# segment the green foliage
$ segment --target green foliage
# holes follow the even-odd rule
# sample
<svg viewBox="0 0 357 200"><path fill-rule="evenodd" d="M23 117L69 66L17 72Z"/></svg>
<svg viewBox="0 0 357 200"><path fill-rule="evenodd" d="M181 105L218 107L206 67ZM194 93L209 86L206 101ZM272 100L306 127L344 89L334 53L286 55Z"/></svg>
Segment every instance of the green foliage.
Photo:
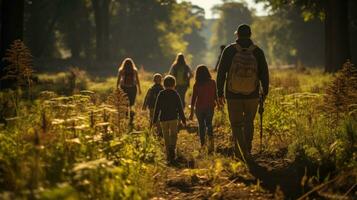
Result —
<svg viewBox="0 0 357 200"><path fill-rule="evenodd" d="M215 12L218 12L220 17L216 22L212 29L213 35L211 41L211 46L217 49L222 44L226 45L232 43L236 38L234 33L237 29L238 25L243 23L247 24L251 24L253 20L251 11L248 8L246 4L239 2L225 2L220 5L215 7Z"/></svg>
<svg viewBox="0 0 357 200"><path fill-rule="evenodd" d="M118 129L118 113L125 114L120 105L124 105L127 100L120 92L113 93L112 97L108 98L109 105L103 104L96 94L90 91L82 91L77 95L62 97L58 97L55 93L46 91L41 93L36 103L29 106L18 104L19 116L24 116L0 129L0 194L6 190L15 198L63 199L145 199L150 195L152 187L151 176L158 168L157 164L161 162L162 156L156 140L145 131L141 132L128 133L125 125ZM127 123L124 117L120 123Z"/></svg>
<svg viewBox="0 0 357 200"><path fill-rule="evenodd" d="M255 17L252 26L253 39L265 52L269 63L278 66L286 64L295 64L299 67L304 66L318 66L322 65L324 60L323 37L323 22L317 19L306 21L303 19L298 8L285 6L269 15L262 17Z"/></svg>
<svg viewBox="0 0 357 200"><path fill-rule="evenodd" d="M351 63L346 63L344 69L336 75L336 76L325 89L321 89L315 93L313 88L320 87L319 84L325 84L315 81L307 89L305 85L309 82L303 81L303 76L299 75L296 80L291 79L291 75L287 74L286 80L280 75L279 82L275 77L278 75L273 75L273 88L270 92L269 97L266 101L264 116L264 124L265 140L270 147L266 150L273 150L273 146L285 147L289 149L288 155L292 158L299 159L326 168L335 168L339 170L350 167L356 167L355 157L356 141L356 118L352 111L353 107L349 106L355 99L353 89L355 85L354 68ZM340 117L339 121L334 120L332 116L334 112L338 112ZM314 79L324 80L321 76L329 76L314 73ZM337 102L342 105L347 109L335 109L342 108L334 105ZM288 82L302 82L299 84L293 84ZM344 96L345 100L336 98ZM280 89L275 86L281 84ZM325 108L334 108L334 111Z"/></svg>

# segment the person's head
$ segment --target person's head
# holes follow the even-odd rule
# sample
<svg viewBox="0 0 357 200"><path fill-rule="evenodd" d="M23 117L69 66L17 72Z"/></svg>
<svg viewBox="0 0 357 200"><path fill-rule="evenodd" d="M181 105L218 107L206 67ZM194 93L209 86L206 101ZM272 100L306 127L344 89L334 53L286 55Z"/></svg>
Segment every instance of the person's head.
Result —
<svg viewBox="0 0 357 200"><path fill-rule="evenodd" d="M170 75L166 75L164 79L164 85L165 89L174 89L176 84L176 80L174 76Z"/></svg>
<svg viewBox="0 0 357 200"><path fill-rule="evenodd" d="M183 53L178 53L174 62L173 65L178 65L176 64L181 65L186 65L185 57L184 57Z"/></svg>
<svg viewBox="0 0 357 200"><path fill-rule="evenodd" d="M155 84L161 84L162 80L162 75L158 73L155 73L153 76L153 80Z"/></svg>
<svg viewBox="0 0 357 200"><path fill-rule="evenodd" d="M195 77L196 83L203 83L209 80L211 80L211 75L209 71L207 66L203 65L199 65L196 69Z"/></svg>
<svg viewBox="0 0 357 200"><path fill-rule="evenodd" d="M239 25L235 33L236 33L238 38L241 39L250 39L251 35L251 29L249 25L245 24L240 24L242 25Z"/></svg>
<svg viewBox="0 0 357 200"><path fill-rule="evenodd" d="M221 45L220 48L221 51L223 51L226 46L225 45Z"/></svg>
<svg viewBox="0 0 357 200"><path fill-rule="evenodd" d="M122 71L126 73L130 73L134 71L135 69L136 71L136 67L133 60L130 58L125 58L121 64L119 68L119 71Z"/></svg>

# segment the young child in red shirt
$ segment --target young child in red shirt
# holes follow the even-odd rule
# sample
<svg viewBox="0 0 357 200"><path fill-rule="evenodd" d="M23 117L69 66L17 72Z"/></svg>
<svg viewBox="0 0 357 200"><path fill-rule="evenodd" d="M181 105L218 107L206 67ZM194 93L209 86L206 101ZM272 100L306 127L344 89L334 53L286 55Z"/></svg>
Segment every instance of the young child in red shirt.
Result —
<svg viewBox="0 0 357 200"><path fill-rule="evenodd" d="M199 65L196 70L195 77L195 83L193 87L193 91L191 103L191 111L190 118L192 121L194 112L195 112L198 120L199 126L199 132L201 147L204 147L206 144L206 134L208 137L208 141L209 143L208 148L208 152L212 153L214 149L213 132L212 122L214 113L214 109L216 102L217 98L216 85L215 81L211 77L211 75L207 67L203 65Z"/></svg>

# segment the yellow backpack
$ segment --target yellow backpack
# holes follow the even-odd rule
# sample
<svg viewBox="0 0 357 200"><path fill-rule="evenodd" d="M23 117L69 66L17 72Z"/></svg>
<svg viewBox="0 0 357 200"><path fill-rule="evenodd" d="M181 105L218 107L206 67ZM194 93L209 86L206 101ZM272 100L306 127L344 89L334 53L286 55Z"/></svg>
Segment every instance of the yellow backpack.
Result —
<svg viewBox="0 0 357 200"><path fill-rule="evenodd" d="M232 93L248 95L256 90L258 83L258 67L257 60L253 53L256 47L254 44L253 44L247 48L242 48L239 44L235 44L237 51L233 58L228 75L227 85L227 89Z"/></svg>

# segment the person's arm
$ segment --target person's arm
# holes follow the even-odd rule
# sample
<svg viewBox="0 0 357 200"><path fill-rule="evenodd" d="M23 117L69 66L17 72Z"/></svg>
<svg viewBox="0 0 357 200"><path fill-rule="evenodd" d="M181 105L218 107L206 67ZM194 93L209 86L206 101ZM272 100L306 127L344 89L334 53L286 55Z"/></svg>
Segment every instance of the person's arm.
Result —
<svg viewBox="0 0 357 200"><path fill-rule="evenodd" d="M224 103L224 88L226 81L228 70L232 61L232 56L233 58L231 51L228 47L223 50L221 58L219 63L217 76L216 81L217 79L217 94L219 99L219 103L222 104Z"/></svg>
<svg viewBox="0 0 357 200"><path fill-rule="evenodd" d="M213 79L214 96L214 98L215 102L216 102L218 98L217 94L217 90L216 83Z"/></svg>
<svg viewBox="0 0 357 200"><path fill-rule="evenodd" d="M175 77L176 77L175 68L173 64L170 68L169 73L169 75L171 75Z"/></svg>
<svg viewBox="0 0 357 200"><path fill-rule="evenodd" d="M214 71L217 71L218 69L218 68L222 54L222 51L221 51L217 59L217 60Z"/></svg>
<svg viewBox="0 0 357 200"><path fill-rule="evenodd" d="M192 120L193 118L195 107L195 106L197 99L197 88L196 83L193 87L193 92L191 102L191 110L189 119Z"/></svg>
<svg viewBox="0 0 357 200"><path fill-rule="evenodd" d="M162 105L161 101L162 95L159 94L156 100L155 106L154 109L154 114L152 122L151 121L150 126L152 126L152 125L157 123L159 115L161 111L161 103Z"/></svg>
<svg viewBox="0 0 357 200"><path fill-rule="evenodd" d="M118 72L117 79L116 88L119 88L121 76L121 72L119 70Z"/></svg>
<svg viewBox="0 0 357 200"><path fill-rule="evenodd" d="M269 90L269 72L268 67L264 53L260 48L257 52L258 70L258 75L263 91L263 98L265 99L268 94Z"/></svg>
<svg viewBox="0 0 357 200"><path fill-rule="evenodd" d="M143 105L142 110L146 110L148 106L148 101L150 97L151 99L151 89L149 89L146 94L145 96Z"/></svg>
<svg viewBox="0 0 357 200"><path fill-rule="evenodd" d="M188 66L187 65L188 76L189 80L193 77L193 73L190 67Z"/></svg>
<svg viewBox="0 0 357 200"><path fill-rule="evenodd" d="M183 108L180 97L178 96L180 95L177 95L176 102L177 109L179 116L180 119L185 126L186 124L186 118L184 114Z"/></svg>
<svg viewBox="0 0 357 200"><path fill-rule="evenodd" d="M137 81L137 85L139 92L140 95L141 93L141 88L140 81L138 75L138 71L135 71L136 81L137 79L136 83Z"/></svg>

